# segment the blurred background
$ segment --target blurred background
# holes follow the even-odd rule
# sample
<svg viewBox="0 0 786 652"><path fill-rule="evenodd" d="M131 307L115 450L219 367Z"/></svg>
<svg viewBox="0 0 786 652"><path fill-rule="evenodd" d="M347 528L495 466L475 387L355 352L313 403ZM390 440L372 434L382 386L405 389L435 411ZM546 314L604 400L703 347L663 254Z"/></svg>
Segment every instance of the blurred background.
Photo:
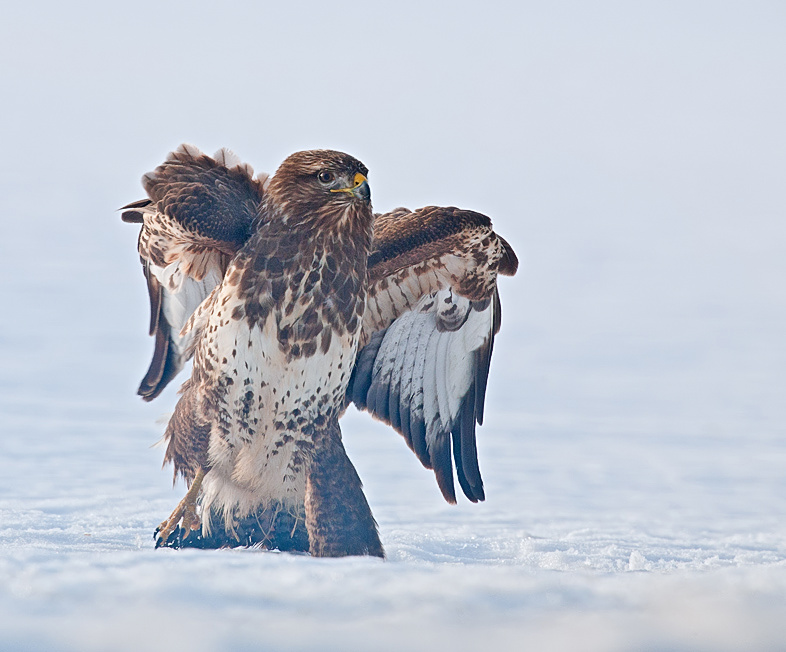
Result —
<svg viewBox="0 0 786 652"><path fill-rule="evenodd" d="M85 401L123 379L131 390L152 344L144 339L144 288L134 267L133 228L120 224L115 209L141 195L140 177L183 141L209 152L226 145L259 170L273 171L286 155L301 148L330 147L351 152L369 165L376 210L435 204L457 205L487 213L521 255L520 276L502 284L506 320L492 377L494 410L547 418L573 416L685 419L720 425L735 420L783 423L786 246L783 181L786 170L784 7L778 2L510 3L372 3L354 8L318 3L131 3L42 3L8 6L2 28L2 216L3 350L13 368L4 397L33 385L57 398L76 391ZM136 369L118 361L131 350L139 354Z"/></svg>
<svg viewBox="0 0 786 652"><path fill-rule="evenodd" d="M520 256L519 274L500 281L504 316L491 370L486 424L478 434L489 499L483 506L443 506L433 480L391 431L354 412L346 417L345 434L394 561L501 561L533 573L550 568L571 572L784 565L786 385L786 128L786 4L773 1L606 2L368 2L360 5L253 2L15 3L4 8L0 32L0 300L0 504L6 519L7 581L25 568L24 540L44 549L73 546L68 527L98 532L119 509L103 551L145 534L180 496L159 466L163 451L148 449L164 429L154 421L173 408L178 381L152 406L133 395L153 351L147 330L147 297L135 249L136 228L121 223L117 208L143 196L139 179L183 141L210 153L226 145L259 171L273 172L284 157L299 149L323 147L348 151L368 165L375 210L453 204L486 213ZM608 603L591 593L568 605L605 609ZM648 591L638 583L621 602L635 604ZM783 606L785 580L769 588Z"/></svg>

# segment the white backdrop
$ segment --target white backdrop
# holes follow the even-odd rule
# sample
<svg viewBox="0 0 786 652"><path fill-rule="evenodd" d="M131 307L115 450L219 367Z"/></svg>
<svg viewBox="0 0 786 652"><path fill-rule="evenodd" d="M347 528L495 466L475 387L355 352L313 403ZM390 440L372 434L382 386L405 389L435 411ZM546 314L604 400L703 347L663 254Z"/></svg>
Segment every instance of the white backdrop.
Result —
<svg viewBox="0 0 786 652"><path fill-rule="evenodd" d="M786 399L786 225L784 203L786 168L786 6L777 2L448 3L284 4L249 3L31 3L4 8L0 32L0 221L0 431L0 642L4 649L162 649L175 643L195 649L476 649L486 647L573 650L766 650L786 645L780 620L786 604ZM182 497L154 444L164 428L155 421L174 407L177 383L151 406L133 396L153 347L146 334L147 300L135 250L135 229L120 222L116 208L142 196L139 178L182 141L210 152L226 145L260 170L271 171L293 150L323 146L348 151L368 165L375 209L448 203L487 213L520 255L520 275L501 281L504 315L491 372L486 423L478 435L488 499L483 505L444 505L433 480L393 432L354 412L343 423L347 445L364 482L391 561L329 560L251 551L152 551L152 529Z"/></svg>

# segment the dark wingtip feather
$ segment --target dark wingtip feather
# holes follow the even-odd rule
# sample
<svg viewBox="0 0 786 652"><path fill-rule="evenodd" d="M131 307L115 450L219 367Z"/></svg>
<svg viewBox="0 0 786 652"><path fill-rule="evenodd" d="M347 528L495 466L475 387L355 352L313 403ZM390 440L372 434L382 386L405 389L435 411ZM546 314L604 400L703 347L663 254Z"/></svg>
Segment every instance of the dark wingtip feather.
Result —
<svg viewBox="0 0 786 652"><path fill-rule="evenodd" d="M158 329L162 309L163 293L163 289L157 278L144 266L144 272L147 283L150 306L149 335L154 335Z"/></svg>
<svg viewBox="0 0 786 652"><path fill-rule="evenodd" d="M498 235L497 238L501 241L503 252L500 261L498 271L501 275L512 276L517 272L519 263L518 259L512 247L505 239Z"/></svg>
<svg viewBox="0 0 786 652"><path fill-rule="evenodd" d="M142 212L137 211L124 211L121 215L121 220L125 223L131 223L140 224L144 221Z"/></svg>
<svg viewBox="0 0 786 652"><path fill-rule="evenodd" d="M476 351L475 356L475 406L474 410L475 418L478 424L482 426L484 417L485 398L490 367L490 362L493 352L495 334L499 332L501 325L501 303L499 297L498 289L495 288L493 299L493 307L492 328L489 334L487 342Z"/></svg>
<svg viewBox="0 0 786 652"><path fill-rule="evenodd" d="M458 432L455 429L452 434L453 452L454 459L456 462L456 473L459 484L463 492L471 501L476 502L472 497L474 494L473 490L466 477L463 470L463 466L460 464L461 456L461 439Z"/></svg>
<svg viewBox="0 0 786 652"><path fill-rule="evenodd" d="M129 203L117 210L123 211L121 214L121 220L126 223L143 223L144 220L142 211L134 209L144 208L148 206L153 202L149 199L145 199Z"/></svg>
<svg viewBox="0 0 786 652"><path fill-rule="evenodd" d="M413 415L410 415L410 424L412 449L425 468L432 468L432 465L425 438L426 434L426 428L425 423L422 418L413 417Z"/></svg>
<svg viewBox="0 0 786 652"><path fill-rule="evenodd" d="M400 385L398 383L390 389L390 393L388 403L390 423L392 427L406 437L406 436L402 431L401 422L402 422L400 410Z"/></svg>
<svg viewBox="0 0 786 652"><path fill-rule="evenodd" d="M456 466L461 468L471 492L464 492L470 500L474 502L485 500L485 496L478 461L475 421L476 389L474 383L464 400L461 410L458 426L458 433L454 432L454 438L457 433L461 443L460 448L460 457L456 457Z"/></svg>
<svg viewBox="0 0 786 652"><path fill-rule="evenodd" d="M450 437L449 433L439 433L430 448L430 458L435 474L438 486L445 500L450 504L456 504L456 498L453 477L453 466L451 458L450 441Z"/></svg>
<svg viewBox="0 0 786 652"><path fill-rule="evenodd" d="M150 401L157 397L163 389L161 385L169 349L169 340L168 335L162 328L155 333L155 343L153 357L149 367L137 390L137 394L141 396L145 401Z"/></svg>
<svg viewBox="0 0 786 652"><path fill-rule="evenodd" d="M137 393L146 401L151 401L161 394L170 381L176 376L179 369L176 358L176 354L169 338L169 330L168 326L158 328L155 334L155 344L153 357L147 371L138 388Z"/></svg>
<svg viewBox="0 0 786 652"><path fill-rule="evenodd" d="M373 404L369 397L369 408L377 417L386 423L390 424L389 406L390 404L390 392L389 379L384 379L380 382L376 382L372 387L373 391L375 388L375 400Z"/></svg>

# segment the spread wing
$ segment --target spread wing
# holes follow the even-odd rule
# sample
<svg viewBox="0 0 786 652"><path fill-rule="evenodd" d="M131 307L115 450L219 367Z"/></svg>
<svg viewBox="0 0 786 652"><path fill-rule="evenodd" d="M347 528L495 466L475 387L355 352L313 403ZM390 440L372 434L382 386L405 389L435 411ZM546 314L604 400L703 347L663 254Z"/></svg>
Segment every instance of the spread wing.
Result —
<svg viewBox="0 0 786 652"><path fill-rule="evenodd" d="M196 329L180 334L196 309L221 282L230 261L248 239L262 199L267 175L254 177L252 167L242 164L229 150L220 150L211 158L191 145L182 145L153 172L146 174L142 181L149 198L135 202L122 208L122 221L142 224L138 247L150 298L150 334L155 337L154 353L150 366L138 389L138 394L148 401L156 397L181 369L191 355L190 345Z"/></svg>
<svg viewBox="0 0 786 652"><path fill-rule="evenodd" d="M427 207L413 212L402 208L376 218L374 251L369 258L369 290L361 343L347 394L349 400L395 428L404 438L426 468L432 468L446 501L456 503L452 465L464 494L474 503L485 498L477 457L475 426L482 423L486 386L494 339L501 322L501 306L496 284L497 274L514 275L519 263L510 245L493 231L488 216L455 208Z"/></svg>

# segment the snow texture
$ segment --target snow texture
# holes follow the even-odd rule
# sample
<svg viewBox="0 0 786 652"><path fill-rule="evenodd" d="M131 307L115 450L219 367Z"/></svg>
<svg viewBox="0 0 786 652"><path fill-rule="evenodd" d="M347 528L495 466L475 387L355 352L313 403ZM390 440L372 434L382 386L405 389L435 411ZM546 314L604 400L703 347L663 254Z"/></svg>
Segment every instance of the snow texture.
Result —
<svg viewBox="0 0 786 652"><path fill-rule="evenodd" d="M444 4L270 6L149 3L14 3L0 22L1 145L0 338L0 649L15 651L189 650L395 650L772 651L786 649L786 225L783 187L786 171L785 7L779 3L708 2ZM521 256L519 276L502 280L503 323L492 361L485 425L477 432L487 501L450 507L398 434L354 411L342 422L348 450L364 483L389 559L330 560L252 550L154 550L152 532L185 492L161 466L161 418L175 406L177 381L151 405L133 396L152 351L133 227L121 223L116 208L142 196L138 179L184 140L210 151L226 144L259 170L271 171L292 150L328 146L351 152L368 165L376 210L449 203L487 213Z"/></svg>

